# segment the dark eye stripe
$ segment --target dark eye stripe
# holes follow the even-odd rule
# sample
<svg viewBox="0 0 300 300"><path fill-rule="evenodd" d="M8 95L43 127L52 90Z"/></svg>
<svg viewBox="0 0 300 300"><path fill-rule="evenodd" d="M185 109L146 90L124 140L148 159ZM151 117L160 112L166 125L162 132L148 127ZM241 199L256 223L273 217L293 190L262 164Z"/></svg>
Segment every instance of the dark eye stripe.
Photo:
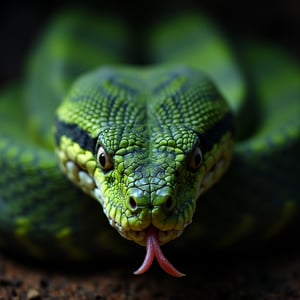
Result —
<svg viewBox="0 0 300 300"><path fill-rule="evenodd" d="M233 136L235 132L234 127L234 125L233 114L229 112L227 113L226 113L222 119L217 122L203 134L199 134L199 141L200 139L202 153L203 155L207 152L208 152L212 149L214 145L218 143L222 137L222 136L228 132L232 133Z"/></svg>
<svg viewBox="0 0 300 300"><path fill-rule="evenodd" d="M55 142L58 147L60 143L60 139L63 135L69 138L73 141L77 143L82 149L87 150L93 153L94 153L97 139L96 138L92 138L88 133L77 125L75 124L69 124L58 119L57 118L56 123Z"/></svg>

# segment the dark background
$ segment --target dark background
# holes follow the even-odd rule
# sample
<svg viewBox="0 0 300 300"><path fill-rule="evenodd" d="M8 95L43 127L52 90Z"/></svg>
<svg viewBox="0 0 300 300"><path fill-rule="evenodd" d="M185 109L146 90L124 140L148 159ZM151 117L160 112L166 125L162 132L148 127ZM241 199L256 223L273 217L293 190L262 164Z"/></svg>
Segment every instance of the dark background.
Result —
<svg viewBox="0 0 300 300"><path fill-rule="evenodd" d="M223 26L244 35L251 35L264 40L275 41L284 46L300 58L300 1L296 0L274 1L196 1L162 1L155 0L151 1L139 1L134 4L128 1L53 1L49 2L45 1L34 2L26 1L22 2L6 1L1 3L0 12L0 84L19 78L22 73L23 64L33 42L53 14L62 8L78 6L90 6L93 10L113 12L129 19L137 30L141 30L151 22L163 15L188 8L193 10L207 12L215 17L219 22Z"/></svg>

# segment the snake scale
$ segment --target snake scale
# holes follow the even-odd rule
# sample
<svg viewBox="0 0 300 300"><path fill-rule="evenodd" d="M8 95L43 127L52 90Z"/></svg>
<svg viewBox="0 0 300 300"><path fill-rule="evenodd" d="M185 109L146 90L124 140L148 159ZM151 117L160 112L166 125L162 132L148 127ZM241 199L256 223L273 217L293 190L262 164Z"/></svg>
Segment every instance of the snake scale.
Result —
<svg viewBox="0 0 300 300"><path fill-rule="evenodd" d="M300 168L300 70L294 58L279 47L243 38L231 39L207 16L192 14L182 14L155 25L137 38L126 23L116 18L103 17L83 12L69 12L58 15L46 29L34 48L28 60L24 82L4 88L1 94L0 111L0 248L22 256L53 261L62 260L77 261L100 260L106 257L128 257L132 247L125 239L132 240L148 249L143 265L135 273L140 274L148 270L155 258L164 270L174 276L182 276L165 257L159 246L170 241L182 252L196 251L209 247L224 247L234 244L265 241L290 228L296 228L299 214L300 189L298 179ZM139 49L134 40L139 40L146 65L134 65L134 55ZM120 238L118 232L126 239Z"/></svg>

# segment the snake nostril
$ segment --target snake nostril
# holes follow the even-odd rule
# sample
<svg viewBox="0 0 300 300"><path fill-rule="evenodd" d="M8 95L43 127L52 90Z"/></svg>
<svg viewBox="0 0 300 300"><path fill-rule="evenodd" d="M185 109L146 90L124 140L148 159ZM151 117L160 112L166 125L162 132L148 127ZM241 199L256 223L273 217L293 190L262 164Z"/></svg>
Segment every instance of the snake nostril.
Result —
<svg viewBox="0 0 300 300"><path fill-rule="evenodd" d="M166 201L164 207L165 205L165 208L169 211L173 209L173 197L171 196L169 196Z"/></svg>
<svg viewBox="0 0 300 300"><path fill-rule="evenodd" d="M131 198L130 196L129 200L128 204L129 202L129 206L133 212L134 211L137 209L137 204L134 198L132 196Z"/></svg>

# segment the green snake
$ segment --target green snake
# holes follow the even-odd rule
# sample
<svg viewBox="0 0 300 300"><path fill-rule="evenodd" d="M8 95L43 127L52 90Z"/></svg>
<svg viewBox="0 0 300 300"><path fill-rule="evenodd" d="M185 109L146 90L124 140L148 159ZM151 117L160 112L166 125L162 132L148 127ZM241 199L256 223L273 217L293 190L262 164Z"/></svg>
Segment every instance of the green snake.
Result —
<svg viewBox="0 0 300 300"><path fill-rule="evenodd" d="M163 255L160 246L174 239L173 245L185 253L201 249L270 240L284 229L296 229L300 195L299 181L300 161L300 70L295 60L286 52L278 47L244 38L231 39L207 16L192 14L183 14L152 26L145 33L136 36L124 20L99 16L83 12L69 12L58 15L45 30L31 54L27 64L24 82L4 88L1 94L0 110L0 247L5 251L27 257L53 261L60 260L85 261L110 257L129 257L132 247L116 233L147 248L146 258L135 274L141 274L148 270L155 257L164 270L174 276L182 276ZM141 52L145 64L135 64L135 54Z"/></svg>

